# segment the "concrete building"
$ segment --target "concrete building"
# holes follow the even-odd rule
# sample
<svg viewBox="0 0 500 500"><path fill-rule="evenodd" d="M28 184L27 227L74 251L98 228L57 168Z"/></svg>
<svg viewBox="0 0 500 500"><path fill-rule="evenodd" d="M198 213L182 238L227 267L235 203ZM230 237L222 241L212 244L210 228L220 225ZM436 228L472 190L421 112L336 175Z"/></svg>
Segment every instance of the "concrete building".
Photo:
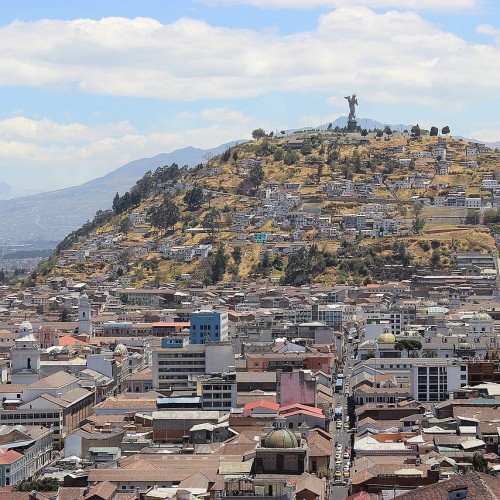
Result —
<svg viewBox="0 0 500 500"><path fill-rule="evenodd" d="M177 347L159 348L154 350L152 368L153 386L159 390L196 390L196 379L192 376L201 376L209 374L226 372L230 366L234 366L234 356L232 343L224 342L212 342L204 344L190 344L184 347Z"/></svg>
<svg viewBox="0 0 500 500"><path fill-rule="evenodd" d="M203 344L207 342L223 342L228 340L228 315L227 311L216 311L201 310L190 313L190 344Z"/></svg>

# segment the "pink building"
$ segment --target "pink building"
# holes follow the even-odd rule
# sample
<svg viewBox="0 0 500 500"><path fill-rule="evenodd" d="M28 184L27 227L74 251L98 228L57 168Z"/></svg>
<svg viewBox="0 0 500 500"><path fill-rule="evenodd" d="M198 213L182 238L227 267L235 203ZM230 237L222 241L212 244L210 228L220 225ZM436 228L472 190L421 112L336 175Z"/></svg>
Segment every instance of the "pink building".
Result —
<svg viewBox="0 0 500 500"><path fill-rule="evenodd" d="M281 406L286 406L296 404L296 403L309 406L316 406L316 379L311 372L301 371L297 371L295 372L280 372L278 378L278 400Z"/></svg>

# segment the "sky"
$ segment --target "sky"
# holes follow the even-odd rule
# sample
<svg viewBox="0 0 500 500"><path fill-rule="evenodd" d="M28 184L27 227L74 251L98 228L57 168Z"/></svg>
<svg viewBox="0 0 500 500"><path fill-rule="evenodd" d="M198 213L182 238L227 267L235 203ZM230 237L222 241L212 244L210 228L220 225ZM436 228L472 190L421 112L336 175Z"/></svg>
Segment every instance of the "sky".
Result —
<svg viewBox="0 0 500 500"><path fill-rule="evenodd" d="M130 161L189 146L210 148L229 141L251 137L251 131L262 126L267 132L326 124L348 114L346 95L358 94L357 116L390 124L403 123L442 127L448 124L453 134L490 142L500 140L500 2L491 0L79 0L2 0L0 23L0 197L5 198L77 185L105 174Z"/></svg>

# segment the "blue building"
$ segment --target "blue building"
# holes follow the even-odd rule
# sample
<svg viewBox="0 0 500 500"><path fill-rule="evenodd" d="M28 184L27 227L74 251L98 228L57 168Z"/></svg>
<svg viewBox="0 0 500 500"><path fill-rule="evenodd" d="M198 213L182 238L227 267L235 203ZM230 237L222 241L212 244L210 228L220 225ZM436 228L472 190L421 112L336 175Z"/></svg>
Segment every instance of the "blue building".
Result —
<svg viewBox="0 0 500 500"><path fill-rule="evenodd" d="M201 310L190 313L190 344L204 344L207 342L213 342L228 341L228 315L227 311L213 311Z"/></svg>

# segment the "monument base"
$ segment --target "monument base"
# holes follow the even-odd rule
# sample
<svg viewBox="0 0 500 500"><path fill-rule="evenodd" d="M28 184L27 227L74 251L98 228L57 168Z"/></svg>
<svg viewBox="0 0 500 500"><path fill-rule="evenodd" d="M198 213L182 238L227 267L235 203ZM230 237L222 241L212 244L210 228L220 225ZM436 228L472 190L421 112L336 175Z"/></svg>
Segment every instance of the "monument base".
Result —
<svg viewBox="0 0 500 500"><path fill-rule="evenodd" d="M357 121L355 120L350 121L350 119L347 124L347 132L352 133L357 132Z"/></svg>

